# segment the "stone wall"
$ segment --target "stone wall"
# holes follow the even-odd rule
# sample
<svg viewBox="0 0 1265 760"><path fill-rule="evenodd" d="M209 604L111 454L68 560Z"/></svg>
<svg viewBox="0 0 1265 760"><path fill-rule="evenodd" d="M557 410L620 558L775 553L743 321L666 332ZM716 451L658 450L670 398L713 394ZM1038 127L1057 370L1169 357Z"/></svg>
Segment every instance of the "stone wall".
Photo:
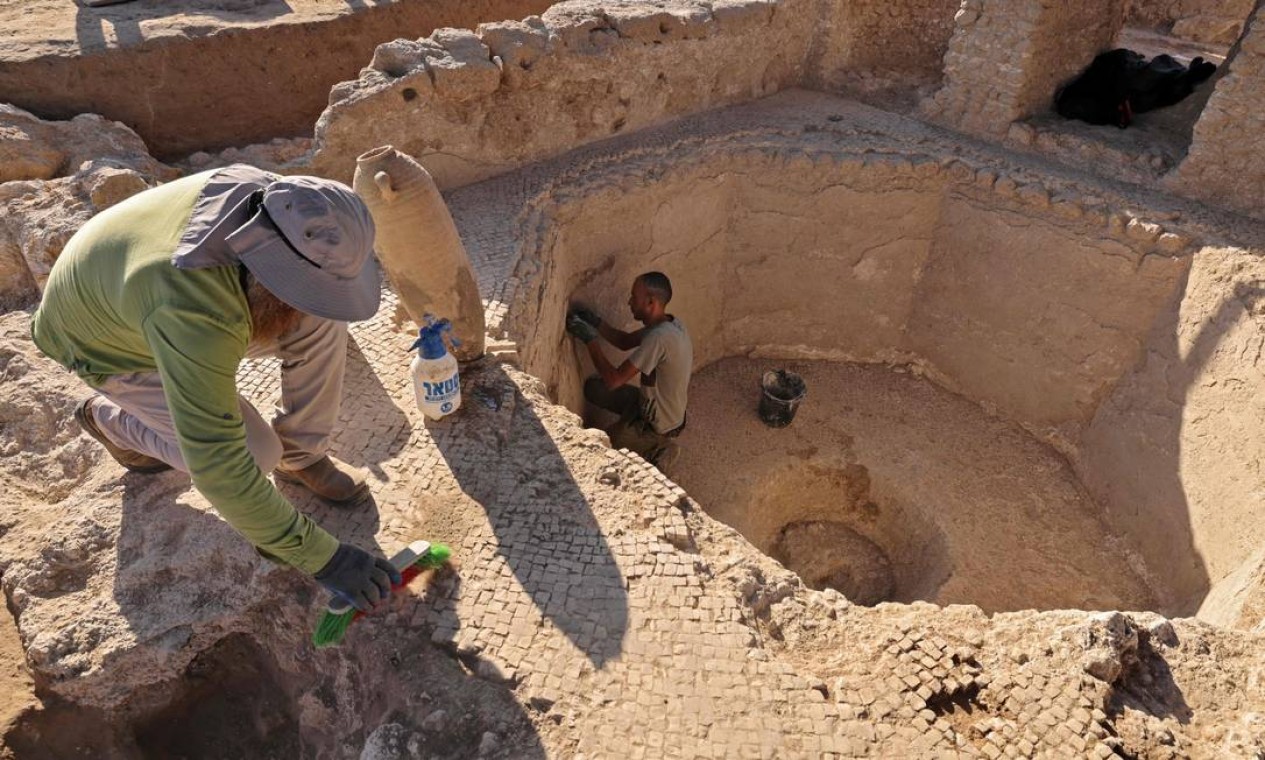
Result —
<svg viewBox="0 0 1265 760"><path fill-rule="evenodd" d="M598 139L667 121L677 116L768 95L802 80L813 21L812 4L806 0L725 0L713 3L678 0L653 4L580 1L559 3L539 17L481 25L476 32L444 29L421 41L399 40L379 47L360 79L334 88L330 106L317 124L315 168L320 174L349 179L357 154L387 142L419 159L443 188L466 184Z"/></svg>
<svg viewBox="0 0 1265 760"><path fill-rule="evenodd" d="M834 0L822 4L822 24L813 43L816 54L812 84L826 90L851 89L868 90L931 86L939 83L943 69L943 60L955 27L954 17L961 0L899 0L895 2L856 3Z"/></svg>
<svg viewBox="0 0 1265 760"><path fill-rule="evenodd" d="M1170 32L1175 36L1200 42L1225 45L1231 45L1241 33L1245 21L1252 9L1255 0L1133 0L1130 5L1128 20L1130 24Z"/></svg>
<svg viewBox="0 0 1265 760"><path fill-rule="evenodd" d="M315 171L335 177L350 178L357 154L386 142L419 158L444 189L466 184L557 154L586 143L724 105L756 99L805 82L827 89L902 90L937 84L958 0L906 0L893 4L846 3L841 0L657 0L653 2L574 0L557 4L539 17L481 25L475 32L442 29L423 41L399 40L380 46L358 80L336 86L316 129Z"/></svg>
<svg viewBox="0 0 1265 760"><path fill-rule="evenodd" d="M1262 106L1261 92L1265 85L1265 10L1258 1L1258 10L1227 62L1227 71L1219 80L1196 125L1189 153L1170 180L1170 187L1183 194L1236 209L1255 217L1265 217L1265 208L1261 201L1261 188L1265 186L1265 156L1260 147L1261 134L1265 134L1265 110Z"/></svg>
<svg viewBox="0 0 1265 760"><path fill-rule="evenodd" d="M965 0L955 19L957 25L945 59L944 87L923 104L923 115L967 132L996 135L1004 134L1012 122L1050 109L1056 89L1079 72L1100 52L1110 47L1124 23L1125 1L1119 0L1023 0L1014 3L995 0Z"/></svg>

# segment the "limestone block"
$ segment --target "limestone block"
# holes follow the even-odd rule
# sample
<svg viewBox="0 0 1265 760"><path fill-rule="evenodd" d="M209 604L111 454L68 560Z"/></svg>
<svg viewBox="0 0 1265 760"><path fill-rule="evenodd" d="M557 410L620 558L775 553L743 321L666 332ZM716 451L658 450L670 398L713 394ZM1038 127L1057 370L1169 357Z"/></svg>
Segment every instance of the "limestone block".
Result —
<svg viewBox="0 0 1265 760"><path fill-rule="evenodd" d="M1079 633L1081 644L1085 651L1082 660L1083 669L1092 676L1107 683L1114 683L1136 656L1139 642L1138 632L1131 620L1122 613L1112 612L1095 615L1082 625Z"/></svg>
<svg viewBox="0 0 1265 760"><path fill-rule="evenodd" d="M495 91L500 84L501 76L500 68L491 59L491 53L475 33L468 30L443 29L436 32L431 38L443 47L448 55L429 59L428 63L434 82L436 92L439 96L461 101L472 100L483 97Z"/></svg>
<svg viewBox="0 0 1265 760"><path fill-rule="evenodd" d="M89 127L102 125L102 120L93 118L64 123L31 122L37 126L31 131L55 139L68 135L64 143L70 150L59 151L70 160L90 148L103 149L103 155L83 162L72 175L45 180L13 181L0 185L0 304L12 307L29 301L37 295L61 250L76 230L96 213L171 176L175 172L145 154L135 154L127 136L136 137L129 130L122 137L111 135L109 126L98 136L92 137Z"/></svg>
<svg viewBox="0 0 1265 760"><path fill-rule="evenodd" d="M134 170L106 165L95 168L91 162L84 167L87 171L85 183L89 197L96 211L101 211L152 186L142 174Z"/></svg>
<svg viewBox="0 0 1265 760"><path fill-rule="evenodd" d="M620 37L637 41L654 43L672 40L701 38L708 35L710 15L706 8L689 4L661 8L646 4L612 5L604 10L605 15Z"/></svg>
<svg viewBox="0 0 1265 760"><path fill-rule="evenodd" d="M1228 18L1224 16L1206 15L1199 15L1177 21L1173 27L1173 36L1209 43L1227 45L1233 44L1242 29L1243 23L1242 19Z"/></svg>
<svg viewBox="0 0 1265 760"><path fill-rule="evenodd" d="M619 38L604 15L601 3L583 1L558 3L550 8L540 17L550 31L551 36L556 36L562 47L579 54L593 54L608 49Z"/></svg>
<svg viewBox="0 0 1265 760"><path fill-rule="evenodd" d="M778 3L774 0L717 0L712 5L712 15L724 32L737 32L764 25L768 23Z"/></svg>
<svg viewBox="0 0 1265 760"><path fill-rule="evenodd" d="M537 16L535 25L529 20L521 22L509 21L480 25L477 31L479 37L493 55L500 57L506 67L517 67L523 69L528 69L549 50L549 34Z"/></svg>
<svg viewBox="0 0 1265 760"><path fill-rule="evenodd" d="M54 177L65 163L66 157L65 153L53 146L42 142L24 125L9 123L3 123L8 119L3 119L4 112L0 110L0 183L18 180L47 179ZM0 106L0 109L9 109L9 106Z"/></svg>
<svg viewBox="0 0 1265 760"><path fill-rule="evenodd" d="M142 140L130 129L121 123L108 121L97 115L84 114L67 121L45 121L11 105L0 104L0 182L31 179L49 179L74 173L83 162L96 158L107 157L150 176L173 177L172 171L150 156Z"/></svg>
<svg viewBox="0 0 1265 760"><path fill-rule="evenodd" d="M381 44L376 47L370 64L371 68L396 77L404 75L416 67L424 65L429 50L418 41L399 39L393 41Z"/></svg>

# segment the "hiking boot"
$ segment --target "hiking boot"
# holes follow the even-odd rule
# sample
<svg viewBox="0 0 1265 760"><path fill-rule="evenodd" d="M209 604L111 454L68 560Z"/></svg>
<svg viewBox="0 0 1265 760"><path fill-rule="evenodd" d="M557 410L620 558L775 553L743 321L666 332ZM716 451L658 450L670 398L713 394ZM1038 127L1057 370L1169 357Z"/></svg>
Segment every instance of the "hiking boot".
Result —
<svg viewBox="0 0 1265 760"><path fill-rule="evenodd" d="M86 398L78 404L74 410L73 415L84 431L99 442L118 463L131 472L150 474L168 470L172 467L160 459L116 445L100 430L95 419L92 408L98 397L94 395Z"/></svg>
<svg viewBox="0 0 1265 760"><path fill-rule="evenodd" d="M276 477L285 482L302 486L314 494L328 501L338 504L351 502L361 497L368 489L365 476L361 471L331 456L325 456L305 468L298 470L289 470L278 467L275 471Z"/></svg>

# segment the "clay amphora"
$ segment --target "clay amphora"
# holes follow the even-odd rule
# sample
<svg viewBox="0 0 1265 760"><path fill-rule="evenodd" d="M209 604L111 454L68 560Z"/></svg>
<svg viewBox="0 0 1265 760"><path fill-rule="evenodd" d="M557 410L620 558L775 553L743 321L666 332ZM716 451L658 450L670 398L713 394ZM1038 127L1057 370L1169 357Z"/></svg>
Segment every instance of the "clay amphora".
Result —
<svg viewBox="0 0 1265 760"><path fill-rule="evenodd" d="M426 313L451 320L454 336L462 342L452 353L460 361L469 361L484 354L485 326L484 312L474 272L451 215L431 175L413 158L387 145L367 152L358 157L352 186L370 210L376 229L376 250L380 261L405 310L418 326L423 326Z"/></svg>

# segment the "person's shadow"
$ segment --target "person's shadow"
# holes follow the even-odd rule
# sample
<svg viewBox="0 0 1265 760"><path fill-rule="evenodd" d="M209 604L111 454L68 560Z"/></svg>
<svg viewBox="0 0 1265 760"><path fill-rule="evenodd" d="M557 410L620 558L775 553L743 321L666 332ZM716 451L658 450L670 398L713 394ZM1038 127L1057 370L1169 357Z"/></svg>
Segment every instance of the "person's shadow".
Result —
<svg viewBox="0 0 1265 760"><path fill-rule="evenodd" d="M1161 611L1172 616L1195 615L1210 591L1209 571L1194 541L1190 504L1183 476L1183 424L1189 421L1186 406L1222 340L1240 320L1260 310L1265 301L1265 283L1241 281L1200 324L1192 340L1181 340L1182 308L1190 289L1189 271L1176 287L1174 300L1157 321L1144 363L1101 404L1085 440L1087 466L1083 474L1084 483L1116 524L1127 523L1149 534L1151 549L1143 556L1152 566L1165 568L1166 588L1157 589Z"/></svg>
<svg viewBox="0 0 1265 760"><path fill-rule="evenodd" d="M562 632L599 669L620 655L628 626L629 608L624 578L588 502L546 428L501 365L487 357L462 368L462 407L455 420L427 424L438 448L465 494L483 506L496 537L496 549L542 615Z"/></svg>
<svg viewBox="0 0 1265 760"><path fill-rule="evenodd" d="M477 755L489 729L520 758L546 757L538 732L510 686L477 677L442 650L419 640L410 626L365 622L348 633L355 641L331 649L312 650L310 612L324 593L296 571L279 567L261 572L261 558L210 510L195 504L196 494L182 472L153 475L124 474L113 597L134 641L144 643L111 655L135 658L132 666L161 669L164 658L193 645L199 650L172 681L157 685L142 698L108 713L50 697L40 710L26 712L3 737L20 756L34 760L73 756L219 758L316 756L349 744L401 750L384 756L403 757L414 742L433 742L467 758ZM58 578L58 589L65 594L87 586L93 578L83 572L77 578ZM357 539L368 543L377 529L366 525L356 528ZM400 596L398 604L431 605L435 600ZM447 596L461 580L453 573L445 579ZM338 533L337 520L327 517L322 522Z"/></svg>
<svg viewBox="0 0 1265 760"><path fill-rule="evenodd" d="M347 363L344 376L344 388L339 427L335 434L332 453L354 466L368 468L381 482L388 478L380 464L392 458L406 446L412 434L412 424L407 416L398 406L361 349L360 341L371 340L376 332L359 333L354 331L349 337Z"/></svg>
<svg viewBox="0 0 1265 760"><path fill-rule="evenodd" d="M271 593L262 585L271 583L275 572L299 573L279 563L272 564L203 503L184 473L170 472L158 475L124 475L113 595L122 615L139 640L157 637L177 646L191 634L190 627L237 615ZM281 486L282 494L298 509L342 541L354 543L381 556L386 556L376 541L380 520L377 502L368 494L353 507L333 507L298 486Z"/></svg>

